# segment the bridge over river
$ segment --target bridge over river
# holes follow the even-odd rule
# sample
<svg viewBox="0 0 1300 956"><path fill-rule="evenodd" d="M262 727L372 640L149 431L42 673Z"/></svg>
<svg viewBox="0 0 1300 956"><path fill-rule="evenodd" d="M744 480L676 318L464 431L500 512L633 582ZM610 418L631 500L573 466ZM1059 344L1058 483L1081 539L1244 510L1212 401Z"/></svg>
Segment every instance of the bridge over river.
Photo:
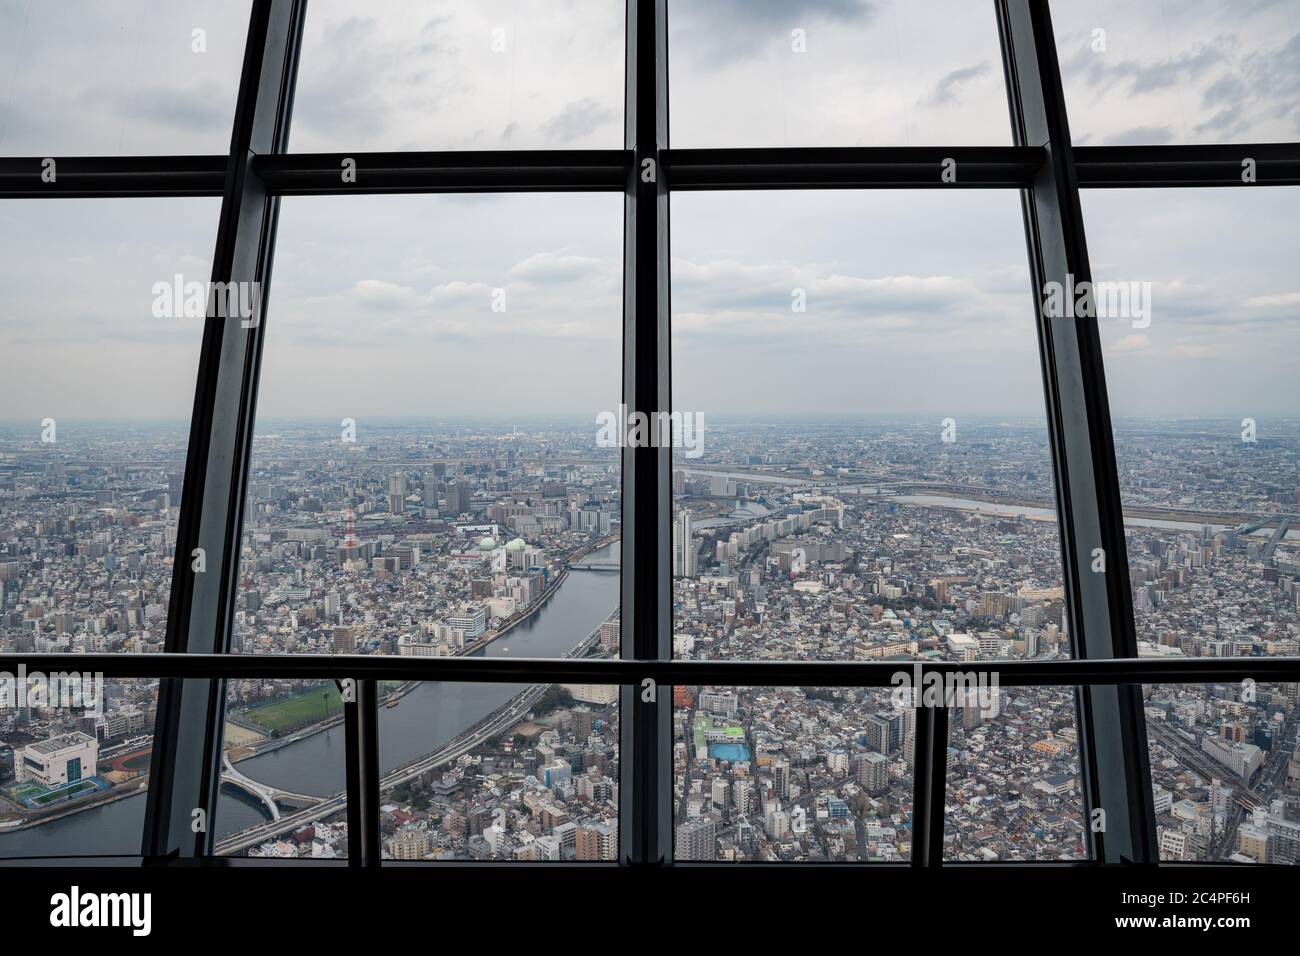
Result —
<svg viewBox="0 0 1300 956"><path fill-rule="evenodd" d="M504 732L526 717L550 685L538 684L529 686L512 698L503 706L430 753L415 759L383 775L379 784L381 793L449 762L494 736ZM306 797L315 803L283 816L274 805L275 793L297 799L302 796L278 791L240 775L265 802L269 796L273 814L272 820L230 835L216 842L215 848L218 855L238 854L250 848L328 817L346 808L346 792L340 792L325 798ZM599 625L578 645L562 656L566 658L585 657L599 644L600 630Z"/></svg>

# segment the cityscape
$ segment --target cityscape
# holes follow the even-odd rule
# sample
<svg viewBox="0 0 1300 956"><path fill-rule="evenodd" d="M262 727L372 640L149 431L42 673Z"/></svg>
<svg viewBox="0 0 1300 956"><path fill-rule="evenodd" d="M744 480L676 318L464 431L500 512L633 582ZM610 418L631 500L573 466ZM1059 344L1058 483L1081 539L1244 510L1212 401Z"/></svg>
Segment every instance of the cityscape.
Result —
<svg viewBox="0 0 1300 956"><path fill-rule="evenodd" d="M673 457L673 654L680 658L751 660L989 661L1070 656L1050 453L1041 423L1013 418L964 420L953 442L937 418L870 418L831 420L710 421L701 458ZM232 653L553 656L618 655L622 467L616 450L596 446L594 425L570 422L363 422L352 437L331 422L259 419L249 476ZM383 854L399 860L613 861L618 858L619 722L618 687L386 682L380 689ZM674 850L677 860L905 862L910 859L914 713L881 688L673 687ZM1139 649L1143 656L1295 655L1300 637L1299 423L1274 422L1252 443L1229 421L1117 421L1116 436ZM187 435L179 425L67 422L53 444L25 424L0 429L0 651L151 654L163 648ZM1296 863L1300 852L1300 768L1295 723L1297 684L1146 687L1143 694L1161 858ZM157 699L156 680L108 682L100 715L43 705L0 709L0 856L138 853ZM994 687L990 699L951 712L944 856L959 861L1085 860L1087 841L1073 690ZM218 854L336 858L347 853L340 694L332 682L241 680L228 685L221 794L212 825Z"/></svg>
<svg viewBox="0 0 1300 956"><path fill-rule="evenodd" d="M837 891L885 901L884 929L914 942L940 909L1001 917L1021 943L1146 928L1220 934L1287 922L1300 863L1300 300L1294 249L1300 210L1300 0L1174 3L928 0L176 0L172 3L0 0L0 847L7 937L191 938L200 927L227 949L261 938L375 943L412 898L425 936L517 912L539 942L554 914L623 912L633 929L699 920L705 941L770 899L816 907Z"/></svg>

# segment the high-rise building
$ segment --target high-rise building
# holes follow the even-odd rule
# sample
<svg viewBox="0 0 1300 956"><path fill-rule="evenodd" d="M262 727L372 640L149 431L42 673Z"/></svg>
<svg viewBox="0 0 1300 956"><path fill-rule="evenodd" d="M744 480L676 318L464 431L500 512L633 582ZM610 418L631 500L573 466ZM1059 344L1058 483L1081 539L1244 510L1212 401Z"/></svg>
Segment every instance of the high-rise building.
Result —
<svg viewBox="0 0 1300 956"><path fill-rule="evenodd" d="M446 494L446 510L449 515L459 515L470 510L470 494L468 489L462 482L454 480L447 483Z"/></svg>
<svg viewBox="0 0 1300 956"><path fill-rule="evenodd" d="M673 574L678 577L691 578L696 577L696 548L692 540L692 525L691 516L688 511L682 511L674 525L673 539L674 559Z"/></svg>
<svg viewBox="0 0 1300 956"><path fill-rule="evenodd" d="M405 501L408 493L406 475L400 471L390 476L388 485L389 503L389 513L395 515L403 515L405 511Z"/></svg>
<svg viewBox="0 0 1300 956"><path fill-rule="evenodd" d="M617 831L611 826L601 823L577 826L575 833L575 858L579 861L617 861Z"/></svg>
<svg viewBox="0 0 1300 956"><path fill-rule="evenodd" d="M773 762L773 774L774 790L781 800L788 800L790 792L790 765L788 760L780 759Z"/></svg>
<svg viewBox="0 0 1300 956"><path fill-rule="evenodd" d="M858 755L856 777L858 782L869 794L876 795L883 792L888 788L889 778L888 772L889 760L884 754L872 751Z"/></svg>
<svg viewBox="0 0 1300 956"><path fill-rule="evenodd" d="M715 857L715 824L710 818L700 818L677 825L674 853L676 859L687 861L713 861Z"/></svg>

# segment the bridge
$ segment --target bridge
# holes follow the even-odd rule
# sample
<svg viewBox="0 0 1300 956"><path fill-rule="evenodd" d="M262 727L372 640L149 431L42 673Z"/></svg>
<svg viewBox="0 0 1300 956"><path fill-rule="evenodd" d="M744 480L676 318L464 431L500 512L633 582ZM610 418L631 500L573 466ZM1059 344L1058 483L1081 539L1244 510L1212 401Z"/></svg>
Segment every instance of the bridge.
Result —
<svg viewBox="0 0 1300 956"><path fill-rule="evenodd" d="M242 774L230 761L228 752L223 752L222 759L223 763L222 782L238 788L263 804L271 815L273 821L278 821L282 818L278 801L302 803L312 807L322 802L324 798L312 795L300 794L271 787Z"/></svg>
<svg viewBox="0 0 1300 956"><path fill-rule="evenodd" d="M1277 528L1266 545L1263 550L1263 559L1269 560L1273 559L1276 549L1285 536L1289 529L1292 519L1285 516L1280 520Z"/></svg>
<svg viewBox="0 0 1300 956"><path fill-rule="evenodd" d="M405 782L455 759L486 740L508 729L526 716L550 685L539 684L530 686L487 717L465 730L434 752L414 760L382 776L379 784L381 792ZM345 809L348 795L344 792L326 798L314 797L304 798L315 802L310 806L282 816L276 808L272 820L216 841L215 850L219 856L243 852L254 846L328 817ZM565 658L582 658L598 645L601 627L615 615L616 607L582 642L561 656ZM240 775L241 779L267 793L274 808L275 796L303 797L278 791ZM227 762L226 766L234 773L239 773Z"/></svg>
<svg viewBox="0 0 1300 956"><path fill-rule="evenodd" d="M614 572L618 572L622 569L620 562L604 560L594 560L569 563L567 566L569 570L580 571L587 571L607 573Z"/></svg>

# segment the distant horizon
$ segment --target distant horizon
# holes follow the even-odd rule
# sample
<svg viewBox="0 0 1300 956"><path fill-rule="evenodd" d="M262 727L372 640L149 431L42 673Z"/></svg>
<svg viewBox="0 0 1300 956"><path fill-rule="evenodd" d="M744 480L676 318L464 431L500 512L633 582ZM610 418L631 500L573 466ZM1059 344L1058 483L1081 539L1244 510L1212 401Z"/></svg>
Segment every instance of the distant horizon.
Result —
<svg viewBox="0 0 1300 956"><path fill-rule="evenodd" d="M351 416L359 423L367 423L380 427L428 427L434 425L457 427L480 425L586 425L589 419L594 429L597 423L594 415L568 412L554 412L517 416L489 413L433 419L412 415L382 414ZM836 425L859 421L886 423L892 421L927 422L948 417L934 413L904 412L844 412L838 413L776 412L715 413L704 410L705 425L750 425L787 422ZM56 420L62 424L105 426L110 425L190 427L190 417L163 418L146 416L66 416ZM986 425L1001 423L1047 428L1047 422L1028 412L961 411L951 416L958 421L967 420ZM1112 413L1112 423L1239 423L1239 417L1232 415L1116 415ZM335 431L339 421L331 416L305 416L278 415L257 419L254 432L268 425L324 424ZM40 420L0 417L0 428L16 430L40 427ZM1283 413L1263 411L1252 418L1300 424L1300 412Z"/></svg>

